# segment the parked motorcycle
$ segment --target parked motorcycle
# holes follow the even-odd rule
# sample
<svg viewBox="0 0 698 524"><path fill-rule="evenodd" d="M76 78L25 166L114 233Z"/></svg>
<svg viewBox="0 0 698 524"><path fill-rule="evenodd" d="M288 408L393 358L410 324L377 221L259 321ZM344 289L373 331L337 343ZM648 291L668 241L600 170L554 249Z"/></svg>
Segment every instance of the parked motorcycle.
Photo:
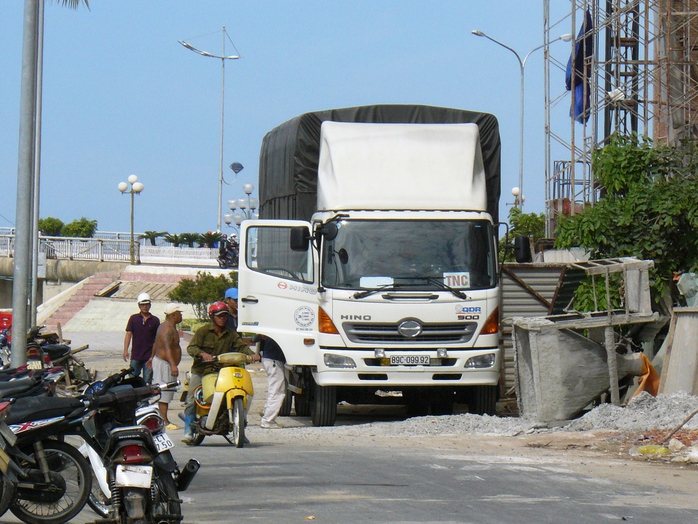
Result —
<svg viewBox="0 0 698 524"><path fill-rule="evenodd" d="M61 524L69 521L81 511L87 500L91 487L91 467L76 448L58 438L73 434L82 427L82 418L88 408L85 399L65 397L23 397L13 401L6 423L16 438L15 446L6 446L5 451L16 468L15 495L10 509L15 516L27 523Z"/></svg>
<svg viewBox="0 0 698 524"><path fill-rule="evenodd" d="M28 344L34 342L39 344L40 348L44 353L44 358L48 360L52 365L65 367L66 372L64 379L66 388L73 389L78 389L94 381L96 377L94 372L88 370L83 361L74 355L90 347L85 345L78 348L72 349L70 345L70 340L63 340L60 323L56 332L43 332L44 326L33 326L29 332Z"/></svg>
<svg viewBox="0 0 698 524"><path fill-rule="evenodd" d="M167 386L172 387L179 383L163 384L151 387L139 385L141 378L127 378L128 370L90 386L87 390L94 395L99 408L91 424L85 426L92 437L86 440L83 450L89 457L97 483L88 500L91 508L105 519L97 522L110 523L132 522L175 523L181 521L181 502L177 492L186 490L199 468L199 462L191 458L180 472L170 450L174 445L165 431L165 422L156 405L139 405Z"/></svg>
<svg viewBox="0 0 698 524"><path fill-rule="evenodd" d="M4 368L10 366L11 358L11 326L0 331L0 367Z"/></svg>
<svg viewBox="0 0 698 524"><path fill-rule="evenodd" d="M246 411L254 393L253 383L249 373L242 365L252 362L251 357L242 353L232 352L214 357L214 372L203 376L201 386L197 388L194 394L196 405L196 419L193 425L193 445L200 445L206 436L213 435L221 435L231 444L239 448L244 446L245 437ZM228 437L232 432L232 440Z"/></svg>

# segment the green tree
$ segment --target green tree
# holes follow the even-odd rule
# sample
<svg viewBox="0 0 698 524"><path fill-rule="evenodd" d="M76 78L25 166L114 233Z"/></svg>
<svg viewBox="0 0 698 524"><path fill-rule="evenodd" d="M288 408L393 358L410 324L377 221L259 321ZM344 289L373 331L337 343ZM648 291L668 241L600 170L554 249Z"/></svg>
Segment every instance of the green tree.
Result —
<svg viewBox="0 0 698 524"><path fill-rule="evenodd" d="M514 240L517 236L522 235L532 238L534 243L540 239L545 237L545 213L523 213L521 209L516 207L512 207L509 212L509 221L508 244L507 243L507 237L500 238L499 253L499 260L509 262L514 260Z"/></svg>
<svg viewBox="0 0 698 524"><path fill-rule="evenodd" d="M237 273L231 272L229 277L223 274L214 277L208 272L198 272L195 280L186 278L181 280L177 287L170 291L169 296L170 300L192 305L196 313L198 319L204 321L208 320L208 307L210 303L223 298L226 289L237 286Z"/></svg>
<svg viewBox="0 0 698 524"><path fill-rule="evenodd" d="M61 236L70 237L92 238L97 229L97 220L89 220L83 217L66 224L65 224L61 230Z"/></svg>
<svg viewBox="0 0 698 524"><path fill-rule="evenodd" d="M168 233L164 235L164 240L169 243L173 244L174 247L179 247L180 244L184 242L182 235L176 234L170 234Z"/></svg>
<svg viewBox="0 0 698 524"><path fill-rule="evenodd" d="M47 217L38 220L38 228L44 235L49 236L60 236L64 223L60 219L53 217Z"/></svg>
<svg viewBox="0 0 698 524"><path fill-rule="evenodd" d="M596 179L602 188L602 196L597 204L561 221L557 229L556 247L563 249L578 246L588 250L593 258L609 258L631 256L654 261L655 266L650 275L650 282L656 301L664 293L674 271L698 271L698 200L695 196L698 192L698 145L687 141L675 146L654 145L649 139L615 135L610 138L608 144L592 155L592 167Z"/></svg>
<svg viewBox="0 0 698 524"><path fill-rule="evenodd" d="M139 239L145 239L149 240L151 245L154 246L156 245L156 239L164 236L168 234L167 232L159 232L148 230L139 236Z"/></svg>
<svg viewBox="0 0 698 524"><path fill-rule="evenodd" d="M194 247L194 243L198 241L200 235L197 233L183 233L180 235L181 239L181 243L186 244L190 247Z"/></svg>
<svg viewBox="0 0 698 524"><path fill-rule="evenodd" d="M200 245L200 247L212 248L216 242L219 242L223 235L219 232L208 232L200 235L197 241Z"/></svg>

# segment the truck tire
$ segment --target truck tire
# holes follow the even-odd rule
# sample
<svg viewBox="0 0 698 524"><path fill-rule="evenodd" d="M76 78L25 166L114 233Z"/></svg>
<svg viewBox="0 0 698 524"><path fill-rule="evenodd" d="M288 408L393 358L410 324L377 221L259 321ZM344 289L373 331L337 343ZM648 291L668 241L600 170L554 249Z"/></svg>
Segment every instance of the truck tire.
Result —
<svg viewBox="0 0 698 524"><path fill-rule="evenodd" d="M285 417L290 416L292 408L294 394L291 391L287 390L284 400L282 404L279 412L279 416Z"/></svg>
<svg viewBox="0 0 698 524"><path fill-rule="evenodd" d="M310 405L311 409L311 418L313 425L317 427L322 426L333 426L336 420L337 406L337 392L335 386L319 386L313 383L312 389L313 393Z"/></svg>
<svg viewBox="0 0 698 524"><path fill-rule="evenodd" d="M301 389L303 393L299 395L294 393L295 415L301 417L306 417L311 415L311 389L314 382L311 372L306 367L300 374L292 373L291 376L291 380Z"/></svg>
<svg viewBox="0 0 698 524"><path fill-rule="evenodd" d="M472 396L471 406L469 406L469 412L480 415L494 415L496 410L496 403L498 399L499 386L475 386Z"/></svg>

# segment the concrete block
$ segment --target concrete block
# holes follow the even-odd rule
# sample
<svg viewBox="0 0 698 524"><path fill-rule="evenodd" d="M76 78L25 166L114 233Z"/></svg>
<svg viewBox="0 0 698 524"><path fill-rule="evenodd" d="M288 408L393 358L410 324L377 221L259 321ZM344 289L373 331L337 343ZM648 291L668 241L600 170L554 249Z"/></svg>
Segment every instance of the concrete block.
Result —
<svg viewBox="0 0 698 524"><path fill-rule="evenodd" d="M568 420L579 414L581 410L610 387L608 361L605 347L569 329L561 329L554 323L546 319L514 319L514 339L516 363L516 391L520 415L543 422ZM642 366L640 354L618 355L618 378L641 373Z"/></svg>
<svg viewBox="0 0 698 524"><path fill-rule="evenodd" d="M698 351L695 346L698 338L698 307L686 307L684 308L675 308L673 312L669 335L667 339L665 360L661 375L659 392L665 394L683 392L694 395L698 395Z"/></svg>

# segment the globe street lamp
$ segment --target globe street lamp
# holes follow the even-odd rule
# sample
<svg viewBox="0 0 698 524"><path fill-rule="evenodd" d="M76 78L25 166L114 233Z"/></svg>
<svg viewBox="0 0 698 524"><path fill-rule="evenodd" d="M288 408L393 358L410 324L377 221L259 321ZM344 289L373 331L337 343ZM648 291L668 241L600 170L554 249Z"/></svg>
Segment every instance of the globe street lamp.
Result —
<svg viewBox="0 0 698 524"><path fill-rule="evenodd" d="M230 215L233 220L236 216L240 216L241 218L240 222L235 221L238 225L245 219L257 218L256 211L258 207L259 203L257 198L251 197L251 195L254 190L254 185L250 183L243 184L243 191L247 196L242 198L229 200L228 204L231 211L240 210L240 213Z"/></svg>
<svg viewBox="0 0 698 524"><path fill-rule="evenodd" d="M138 181L138 178L134 173L128 177L128 182L120 182L118 185L118 190L123 194L127 193L131 196L130 219L130 263L135 266L136 263L134 229L134 195L141 193L144 188L144 185Z"/></svg>
<svg viewBox="0 0 698 524"><path fill-rule="evenodd" d="M221 94L220 136L219 170L218 193L217 224L217 231L221 231L222 199L223 173L223 149L224 127L224 104L225 82L225 60L235 60L241 58L239 55L225 55L225 41L227 33L224 25L222 28L222 55L215 55L198 49L184 41L178 41L182 46L202 56L220 59L222 67Z"/></svg>
<svg viewBox="0 0 698 524"><path fill-rule="evenodd" d="M523 208L524 195L523 190L523 176L524 134L524 76L525 66L532 53L546 46L546 44L541 45L528 52L523 59L520 56L514 49L493 38L479 30L474 30L470 32L476 36L486 38L513 53L516 57L519 63L520 69L520 141L519 164L519 184L518 186L519 194L516 199L515 206L521 209ZM548 44L561 40L567 42L572 41L573 34L564 34L550 41Z"/></svg>

